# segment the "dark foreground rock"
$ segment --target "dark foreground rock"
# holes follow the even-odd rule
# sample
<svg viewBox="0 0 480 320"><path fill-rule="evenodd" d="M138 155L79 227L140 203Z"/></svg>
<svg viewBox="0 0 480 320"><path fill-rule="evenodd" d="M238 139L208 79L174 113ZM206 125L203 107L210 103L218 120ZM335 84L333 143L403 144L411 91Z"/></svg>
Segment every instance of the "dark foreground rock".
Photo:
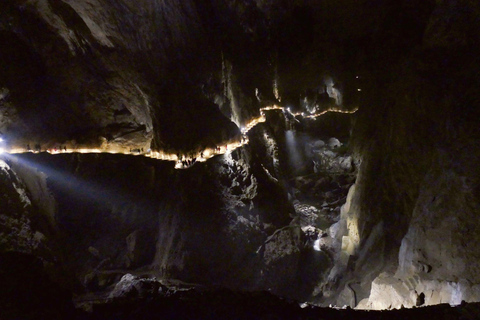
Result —
<svg viewBox="0 0 480 320"><path fill-rule="evenodd" d="M447 304L420 308L383 311L362 311L350 309L319 308L280 298L268 292L242 292L223 289L191 288L187 289L176 286L176 290L171 290L158 282L156 286L151 279L142 279L129 275L131 279L124 279L122 288L136 287L141 289L139 293L146 292L151 294L128 294L92 299L89 312L73 308L72 296L68 291L60 289L50 278L44 270L40 261L30 255L15 253L7 253L0 256L0 279L2 287L0 291L0 319L5 320L44 319L69 319L88 320L113 319L117 320L138 319L431 319L478 319L480 314L480 304L463 304L454 308ZM116 290L126 293L133 290ZM153 294L152 289L158 291Z"/></svg>
<svg viewBox="0 0 480 320"><path fill-rule="evenodd" d="M281 299L267 292L256 292L250 293L221 290L206 291L198 290L190 290L188 291L181 291L167 297L162 297L154 300L130 301L115 301L110 303L95 305L91 313L77 314L77 319L86 319L90 320L103 319L233 319L428 319L432 318L439 319L478 319L480 312L480 304L470 304L454 307L444 304L431 307L385 311L361 311L350 309L342 309L320 308L307 306L303 308L297 303Z"/></svg>
<svg viewBox="0 0 480 320"><path fill-rule="evenodd" d="M65 319L67 315L75 315L75 311L71 293L62 288L49 277L40 259L28 254L13 252L0 253L0 319Z"/></svg>

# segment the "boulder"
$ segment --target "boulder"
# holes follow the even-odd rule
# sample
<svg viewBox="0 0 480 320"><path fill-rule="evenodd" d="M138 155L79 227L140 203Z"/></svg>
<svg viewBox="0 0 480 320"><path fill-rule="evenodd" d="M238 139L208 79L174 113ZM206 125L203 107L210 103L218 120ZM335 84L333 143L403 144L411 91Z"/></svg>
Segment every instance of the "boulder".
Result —
<svg viewBox="0 0 480 320"><path fill-rule="evenodd" d="M161 286L159 282L154 278L150 279L146 279L135 276L131 274L125 274L115 286L113 290L110 292L109 297L111 299L128 299L145 298L154 297L158 295Z"/></svg>
<svg viewBox="0 0 480 320"><path fill-rule="evenodd" d="M328 140L328 147L333 149L342 146L342 143L337 139L333 137Z"/></svg>
<svg viewBox="0 0 480 320"><path fill-rule="evenodd" d="M313 143L313 147L317 149L320 148L324 147L325 146L325 142L322 140L318 140Z"/></svg>

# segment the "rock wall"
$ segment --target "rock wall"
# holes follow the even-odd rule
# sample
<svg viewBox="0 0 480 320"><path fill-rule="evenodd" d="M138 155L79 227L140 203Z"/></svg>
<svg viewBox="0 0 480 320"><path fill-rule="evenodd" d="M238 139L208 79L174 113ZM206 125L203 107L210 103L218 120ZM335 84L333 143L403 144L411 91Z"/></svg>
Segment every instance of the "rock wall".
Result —
<svg viewBox="0 0 480 320"><path fill-rule="evenodd" d="M474 1L388 1L372 8L370 1L329 3L304 0L291 3L264 1L126 1L94 0L34 1L4 0L0 16L0 133L10 146L43 145L43 149L63 144L78 148L86 146L118 151L139 148L183 152L213 147L239 134L239 128L259 113L259 108L279 102L293 111L312 112L335 106L342 109L361 106L353 118L326 117L317 123L300 120L289 112L267 114L267 122L252 129L249 145L186 170L175 171L170 164L148 159L118 155L8 155L0 165L4 194L2 221L4 250L25 253L39 258L51 271L58 267L66 271L73 291L104 291L128 272L245 289L270 289L273 293L317 303L380 308L478 300L476 216L478 212L478 107L479 61L478 4ZM352 122L354 159L344 150ZM339 140L328 140L340 129Z"/></svg>
<svg viewBox="0 0 480 320"><path fill-rule="evenodd" d="M187 281L226 286L259 288L263 286L260 275L262 260L257 251L268 235L290 222L289 211L294 209L288 203L284 189L268 177L259 164L252 161L248 149L212 159L207 163L199 163L187 170L175 170L171 163L141 157L106 155L68 155L28 154L8 157L25 182L9 182L12 187L23 185L20 196L37 210L29 215L42 215L49 233L45 240L54 246L56 258L61 261L60 266L72 275L83 290L96 291L105 289L124 274L127 269L166 278L177 278ZM28 214L14 210L4 217L9 221L16 216L28 222ZM28 236L34 240L34 232L20 232ZM10 233L15 234L18 228L11 226ZM13 251L22 250L12 246Z"/></svg>
<svg viewBox="0 0 480 320"><path fill-rule="evenodd" d="M4 117L1 132L9 137L9 145L16 148L39 143L45 148L61 144L76 146L100 147L117 151L132 148L175 150L189 150L216 143L215 139L226 140L238 133L238 129L218 108L229 109L228 115L237 114L230 120L235 120L239 126L258 113L258 103L252 82L243 75L246 62L241 59L243 55L229 48L240 46L246 37L241 29L241 21L236 21L233 9L225 5L215 6L208 4L200 5L192 1L173 2L149 1L133 5L128 1L54 1L42 0L28 2L9 0L4 3L0 21L0 39L6 49L1 51L3 73L0 82L1 92L9 92L0 99ZM238 37L229 38L221 34L216 23L225 24L222 17L231 17L236 24L225 26L238 33ZM222 67L227 58L231 67L229 72ZM258 66L267 66L267 62L259 61ZM215 41L218 34L223 41ZM251 52L261 53L252 47Z"/></svg>
<svg viewBox="0 0 480 320"><path fill-rule="evenodd" d="M460 3L443 1L438 3L427 25L422 45L413 56L405 62L402 75L391 83L385 81L390 94L376 106L383 106L382 111L364 108L356 123L356 147L360 146L363 162L358 176L365 178L363 186L357 184L356 192L360 202L354 213L360 220L360 249L356 255L356 262L343 292L349 292L348 283L358 283L356 291L368 299L357 299L358 307L379 309L417 306L441 303L459 304L463 301L478 301L477 250L470 244L476 242L476 216L478 209L477 181L478 147L478 130L472 119L478 117L478 95L466 88L462 95L455 94L473 83L478 83L478 59L471 54L478 51L474 43L477 36L475 24L468 23L471 12L476 12L477 5L468 1ZM383 224L382 241L385 245L376 247L382 254L362 258L361 250L367 246L379 223ZM368 269L375 270L373 277L367 273ZM457 34L459 41L453 40L453 34ZM366 120L367 113L372 121Z"/></svg>
<svg viewBox="0 0 480 320"><path fill-rule="evenodd" d="M323 143L320 149L303 136L298 135L299 150L306 150L305 161L310 163L309 169L302 169L301 173L309 177L296 179L288 158L284 132L272 122L257 126L249 132L251 144L183 170L175 170L172 163L143 157L109 154L66 154L30 153L4 156L22 183L33 204L34 216L43 217L43 227L49 232L43 237L53 256L47 270L60 270L59 276L52 272L52 279L78 294L99 294L112 289L125 273L162 279L178 279L185 282L250 290L269 290L273 293L299 300L307 300L320 283L324 282L332 263L329 244L322 244L326 248L324 252L317 243L325 228L337 220L347 190L353 178L351 165L344 168L345 155L337 156L333 153L341 143L335 138L331 147ZM321 172L315 174L313 160L318 155L309 149L332 153L330 165ZM285 116L279 112L271 116L286 125ZM37 257L46 260L42 252ZM343 170L350 178L342 177Z"/></svg>
<svg viewBox="0 0 480 320"><path fill-rule="evenodd" d="M430 169L426 174L419 193L408 230L402 241L398 257L398 267L395 273L383 273L373 282L371 296L360 307L379 309L388 308L399 308L402 304L406 307L444 303L458 306L462 301L471 302L478 301L478 254L476 246L471 245L477 241L476 216L479 208L477 191L478 187L475 171L478 160L478 144L474 141L473 144L463 145L462 151L444 150L438 156Z"/></svg>
<svg viewBox="0 0 480 320"><path fill-rule="evenodd" d="M39 250L43 246L45 246L45 236L37 228L36 223L38 224L41 218L36 216L32 205L32 201L25 185L6 162L2 160L0 164L2 179L2 196L1 231L1 252L13 251L30 254Z"/></svg>

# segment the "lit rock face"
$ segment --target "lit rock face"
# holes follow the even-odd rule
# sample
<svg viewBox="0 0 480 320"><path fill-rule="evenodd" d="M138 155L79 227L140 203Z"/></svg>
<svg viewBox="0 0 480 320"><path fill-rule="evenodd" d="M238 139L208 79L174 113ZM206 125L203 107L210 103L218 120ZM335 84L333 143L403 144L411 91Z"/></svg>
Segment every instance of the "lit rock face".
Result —
<svg viewBox="0 0 480 320"><path fill-rule="evenodd" d="M155 278L151 279L142 279L134 276L130 274L125 274L115 286L111 293L109 295L109 299L117 299L140 298L146 298L148 297L153 298L157 296L160 289L160 285Z"/></svg>
<svg viewBox="0 0 480 320"><path fill-rule="evenodd" d="M108 155L22 156L1 171L6 210L2 210L5 249L32 253L43 244L43 229L52 231L46 239L61 246L52 249L75 283L92 293L104 290L132 271L242 289L270 289L274 293L317 303L379 308L479 300L477 233L478 200L478 146L472 141L478 138L478 4L473 1L424 1L415 5L408 1L393 1L374 7L360 0L348 7L341 3L300 1L290 4L274 1L114 1L106 0L24 1L5 0L0 11L0 130L10 143L99 147L105 149L152 148L186 152L220 144L240 133L238 127L257 115L260 107L280 102L302 112L313 112L335 105L360 106L353 131L355 158L336 153L339 127L347 133L353 121L319 120L313 125L285 115L267 115L267 122L251 131L249 146L183 171L176 171L168 164L148 159ZM326 143L289 149L288 142L301 143L304 129ZM339 179L335 174L351 175L356 168L360 171L353 187L352 177ZM32 225L33 217L43 220L40 230ZM34 253L45 259L47 252Z"/></svg>
<svg viewBox="0 0 480 320"><path fill-rule="evenodd" d="M453 280L468 279L474 283L479 282L477 261L479 257L479 248L472 244L477 243L478 227L474 222L478 214L479 206L477 199L479 182L475 175L476 165L480 159L477 154L464 151L456 154L456 159L461 161L462 165L455 164L446 154L438 159L438 163L434 164L425 177L421 191L415 207L409 229L402 242L402 246L400 250L400 264L398 272L400 275L419 274L434 278ZM472 150L478 148L478 144L474 143L465 146L465 150ZM442 175L437 174L442 171Z"/></svg>
<svg viewBox="0 0 480 320"><path fill-rule="evenodd" d="M2 185L2 211L0 215L0 251L3 252L11 251L32 254L37 254L46 248L46 238L44 234L38 230L38 225L41 224L42 217L36 216L27 187L25 185L5 161L0 160L0 170Z"/></svg>
<svg viewBox="0 0 480 320"><path fill-rule="evenodd" d="M478 272L479 250L477 245L478 227L475 221L479 210L477 190L479 183L475 173L479 159L478 152L472 155L471 150L479 149L476 143L463 146L464 152L455 152L455 159L462 163L461 167L446 154L441 155L425 176L408 231L402 241L399 254L399 266L395 274L384 275L374 280L368 307L378 308L408 306L416 305L417 297L423 294L424 298L422 304L429 305L441 303L459 304L463 301L471 302L480 300Z"/></svg>
<svg viewBox="0 0 480 320"><path fill-rule="evenodd" d="M478 49L474 43L478 40L478 22L472 22L471 14L478 11L478 4L468 1L461 3L445 1L438 4L432 14L425 32L422 49L400 80L393 82L394 87L407 98L397 100L384 119L377 118L369 123L382 131L377 132L383 139L374 139L382 146L375 148L373 144L357 142L372 151L364 152L356 189L360 205L354 213L359 221L360 245L352 259L351 280L345 286L343 293L345 297L352 287L356 289L358 308L394 308L442 303L458 304L464 301L478 301L478 248L477 244L478 186L478 127L472 119L478 117L478 94L469 89L471 83L478 83ZM369 243L373 243L374 253L362 255ZM367 135L361 125L357 134L364 139ZM381 125L375 126L376 121L389 123L388 130ZM461 96L442 93L464 91ZM431 77L431 84L423 83L424 77ZM375 232L378 225L382 225L383 231Z"/></svg>

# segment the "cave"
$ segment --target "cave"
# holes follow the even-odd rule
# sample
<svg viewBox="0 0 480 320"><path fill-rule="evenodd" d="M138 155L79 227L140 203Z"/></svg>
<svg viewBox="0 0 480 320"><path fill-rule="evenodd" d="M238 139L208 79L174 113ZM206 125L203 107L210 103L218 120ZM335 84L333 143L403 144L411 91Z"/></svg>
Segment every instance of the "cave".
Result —
<svg viewBox="0 0 480 320"><path fill-rule="evenodd" d="M253 319L480 319L480 163L480 3L472 0L339 0L335 1L209 0L2 0L0 11L0 319Z"/></svg>

